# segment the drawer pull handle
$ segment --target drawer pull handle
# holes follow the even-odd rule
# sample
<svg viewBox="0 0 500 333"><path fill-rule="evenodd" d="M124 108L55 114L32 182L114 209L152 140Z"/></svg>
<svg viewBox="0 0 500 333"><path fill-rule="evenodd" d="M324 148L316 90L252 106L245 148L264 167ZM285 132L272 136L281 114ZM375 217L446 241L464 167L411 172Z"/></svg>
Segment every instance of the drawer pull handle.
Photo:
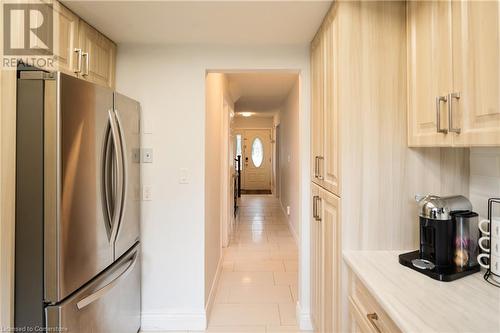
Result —
<svg viewBox="0 0 500 333"><path fill-rule="evenodd" d="M367 317L372 326L374 327L377 332L381 333L381 331L377 325L376 322L378 319L378 315L375 313L369 313L371 314L367 314Z"/></svg>

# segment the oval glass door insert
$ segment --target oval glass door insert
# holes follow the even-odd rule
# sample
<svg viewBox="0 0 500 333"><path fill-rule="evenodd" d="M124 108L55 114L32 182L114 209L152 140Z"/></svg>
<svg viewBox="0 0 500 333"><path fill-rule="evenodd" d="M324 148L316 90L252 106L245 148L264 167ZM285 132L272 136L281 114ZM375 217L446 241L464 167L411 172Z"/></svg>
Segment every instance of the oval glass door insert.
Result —
<svg viewBox="0 0 500 333"><path fill-rule="evenodd" d="M255 167L259 168L262 164L264 156L263 148L263 144L260 138L255 138L252 144L252 148L251 155L252 161Z"/></svg>

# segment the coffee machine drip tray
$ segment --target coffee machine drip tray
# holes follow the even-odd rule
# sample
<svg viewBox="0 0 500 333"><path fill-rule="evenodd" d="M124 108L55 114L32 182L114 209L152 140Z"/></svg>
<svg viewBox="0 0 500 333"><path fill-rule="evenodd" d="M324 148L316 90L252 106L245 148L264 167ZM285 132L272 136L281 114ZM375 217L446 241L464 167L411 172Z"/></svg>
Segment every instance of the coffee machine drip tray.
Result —
<svg viewBox="0 0 500 333"><path fill-rule="evenodd" d="M420 260L420 255L418 250L410 252L399 255L399 263L416 271L426 275L433 279L441 281L448 282L453 281L466 276L480 271L480 266L476 265L471 267L463 267L453 266L445 268L441 268L435 267L431 262L428 266L425 261Z"/></svg>

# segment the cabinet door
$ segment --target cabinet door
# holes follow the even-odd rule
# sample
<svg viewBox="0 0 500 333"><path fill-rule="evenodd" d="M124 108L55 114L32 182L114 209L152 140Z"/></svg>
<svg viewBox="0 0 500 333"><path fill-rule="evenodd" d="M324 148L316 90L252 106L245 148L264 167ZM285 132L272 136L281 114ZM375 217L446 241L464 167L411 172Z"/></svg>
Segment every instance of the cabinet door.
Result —
<svg viewBox="0 0 500 333"><path fill-rule="evenodd" d="M453 126L461 129L461 133L454 136L454 145L464 146L500 145L500 23L499 19L500 3L496 1L458 1L453 3L453 53L454 75L454 92L460 93L460 98L453 101Z"/></svg>
<svg viewBox="0 0 500 333"><path fill-rule="evenodd" d="M312 177L313 182L317 183L321 183L319 177L320 170L319 169L320 159L323 155L324 127L324 74L325 70L324 65L324 61L325 41L324 36L320 30L316 39L313 41L311 51L311 85L312 89L311 94L312 99L311 106L311 139L312 145L311 149Z"/></svg>
<svg viewBox="0 0 500 333"><path fill-rule="evenodd" d="M82 50L89 55L83 57L83 72L82 76L86 79L92 82L113 88L115 83L115 69L116 45L92 27L83 21L80 21L79 34L79 43Z"/></svg>
<svg viewBox="0 0 500 333"><path fill-rule="evenodd" d="M79 21L78 17L65 7L58 2L53 3L54 35L54 54L55 64L58 70L70 75L77 75L79 63L77 63L78 59L75 49L77 47L78 39L78 27Z"/></svg>
<svg viewBox="0 0 500 333"><path fill-rule="evenodd" d="M337 56L336 52L338 49L337 26L337 22L331 15L324 30L325 60L324 99L325 103L324 107L323 124L323 153L320 159L319 171L323 186L335 194L339 195L339 188L340 172L339 168L340 164L339 158L340 148L339 142L340 136L339 115L337 89Z"/></svg>
<svg viewBox="0 0 500 333"><path fill-rule="evenodd" d="M321 204L320 214L322 229L323 244L322 259L322 266L323 284L322 288L323 302L323 319L321 332L341 332L340 320L342 311L340 299L340 278L341 256L340 200L338 197L324 190L320 189Z"/></svg>
<svg viewBox="0 0 500 333"><path fill-rule="evenodd" d="M447 101L442 101L437 105L436 98L447 95L452 87L452 66L451 1L407 1L408 63L408 140L409 146L450 146L452 142L452 135L444 133L448 127L447 116Z"/></svg>
<svg viewBox="0 0 500 333"><path fill-rule="evenodd" d="M311 219L311 243L310 247L311 263L311 320L316 332L320 332L321 330L323 317L322 314L322 250L323 247L322 242L322 237L321 222L317 216L319 213L320 190L319 186L312 184L312 196L311 194L312 201L313 213Z"/></svg>

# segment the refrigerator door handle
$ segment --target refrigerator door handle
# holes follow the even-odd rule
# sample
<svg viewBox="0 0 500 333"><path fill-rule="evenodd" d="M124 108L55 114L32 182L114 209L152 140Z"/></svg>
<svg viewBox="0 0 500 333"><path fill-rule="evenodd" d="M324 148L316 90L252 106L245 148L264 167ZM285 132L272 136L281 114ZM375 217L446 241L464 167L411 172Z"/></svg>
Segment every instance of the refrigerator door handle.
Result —
<svg viewBox="0 0 500 333"><path fill-rule="evenodd" d="M125 152L123 132L119 115L116 109L114 111L118 132L118 136L120 148L121 153L119 158L119 162L122 169L122 177L118 180L122 182L120 188L121 192L120 201L118 202L119 208L120 206L118 217L116 221L116 229L113 240L115 241L118 236L118 232L123 219L124 207L125 207L126 191L127 184L126 179L126 164L124 150Z"/></svg>
<svg viewBox="0 0 500 333"><path fill-rule="evenodd" d="M126 262L129 263L127 268L114 279L103 287L99 289L95 292L77 302L76 306L80 311L84 308L102 297L106 294L111 290L133 270L137 262L138 258L138 252L136 251L131 259Z"/></svg>
<svg viewBox="0 0 500 333"><path fill-rule="evenodd" d="M116 162L116 197L114 201L115 206L114 213L112 217L110 241L114 242L117 235L119 222L121 218L122 208L123 207L124 181L123 154L121 144L121 137L116 118L113 110L109 110L108 113L111 129L113 140Z"/></svg>

